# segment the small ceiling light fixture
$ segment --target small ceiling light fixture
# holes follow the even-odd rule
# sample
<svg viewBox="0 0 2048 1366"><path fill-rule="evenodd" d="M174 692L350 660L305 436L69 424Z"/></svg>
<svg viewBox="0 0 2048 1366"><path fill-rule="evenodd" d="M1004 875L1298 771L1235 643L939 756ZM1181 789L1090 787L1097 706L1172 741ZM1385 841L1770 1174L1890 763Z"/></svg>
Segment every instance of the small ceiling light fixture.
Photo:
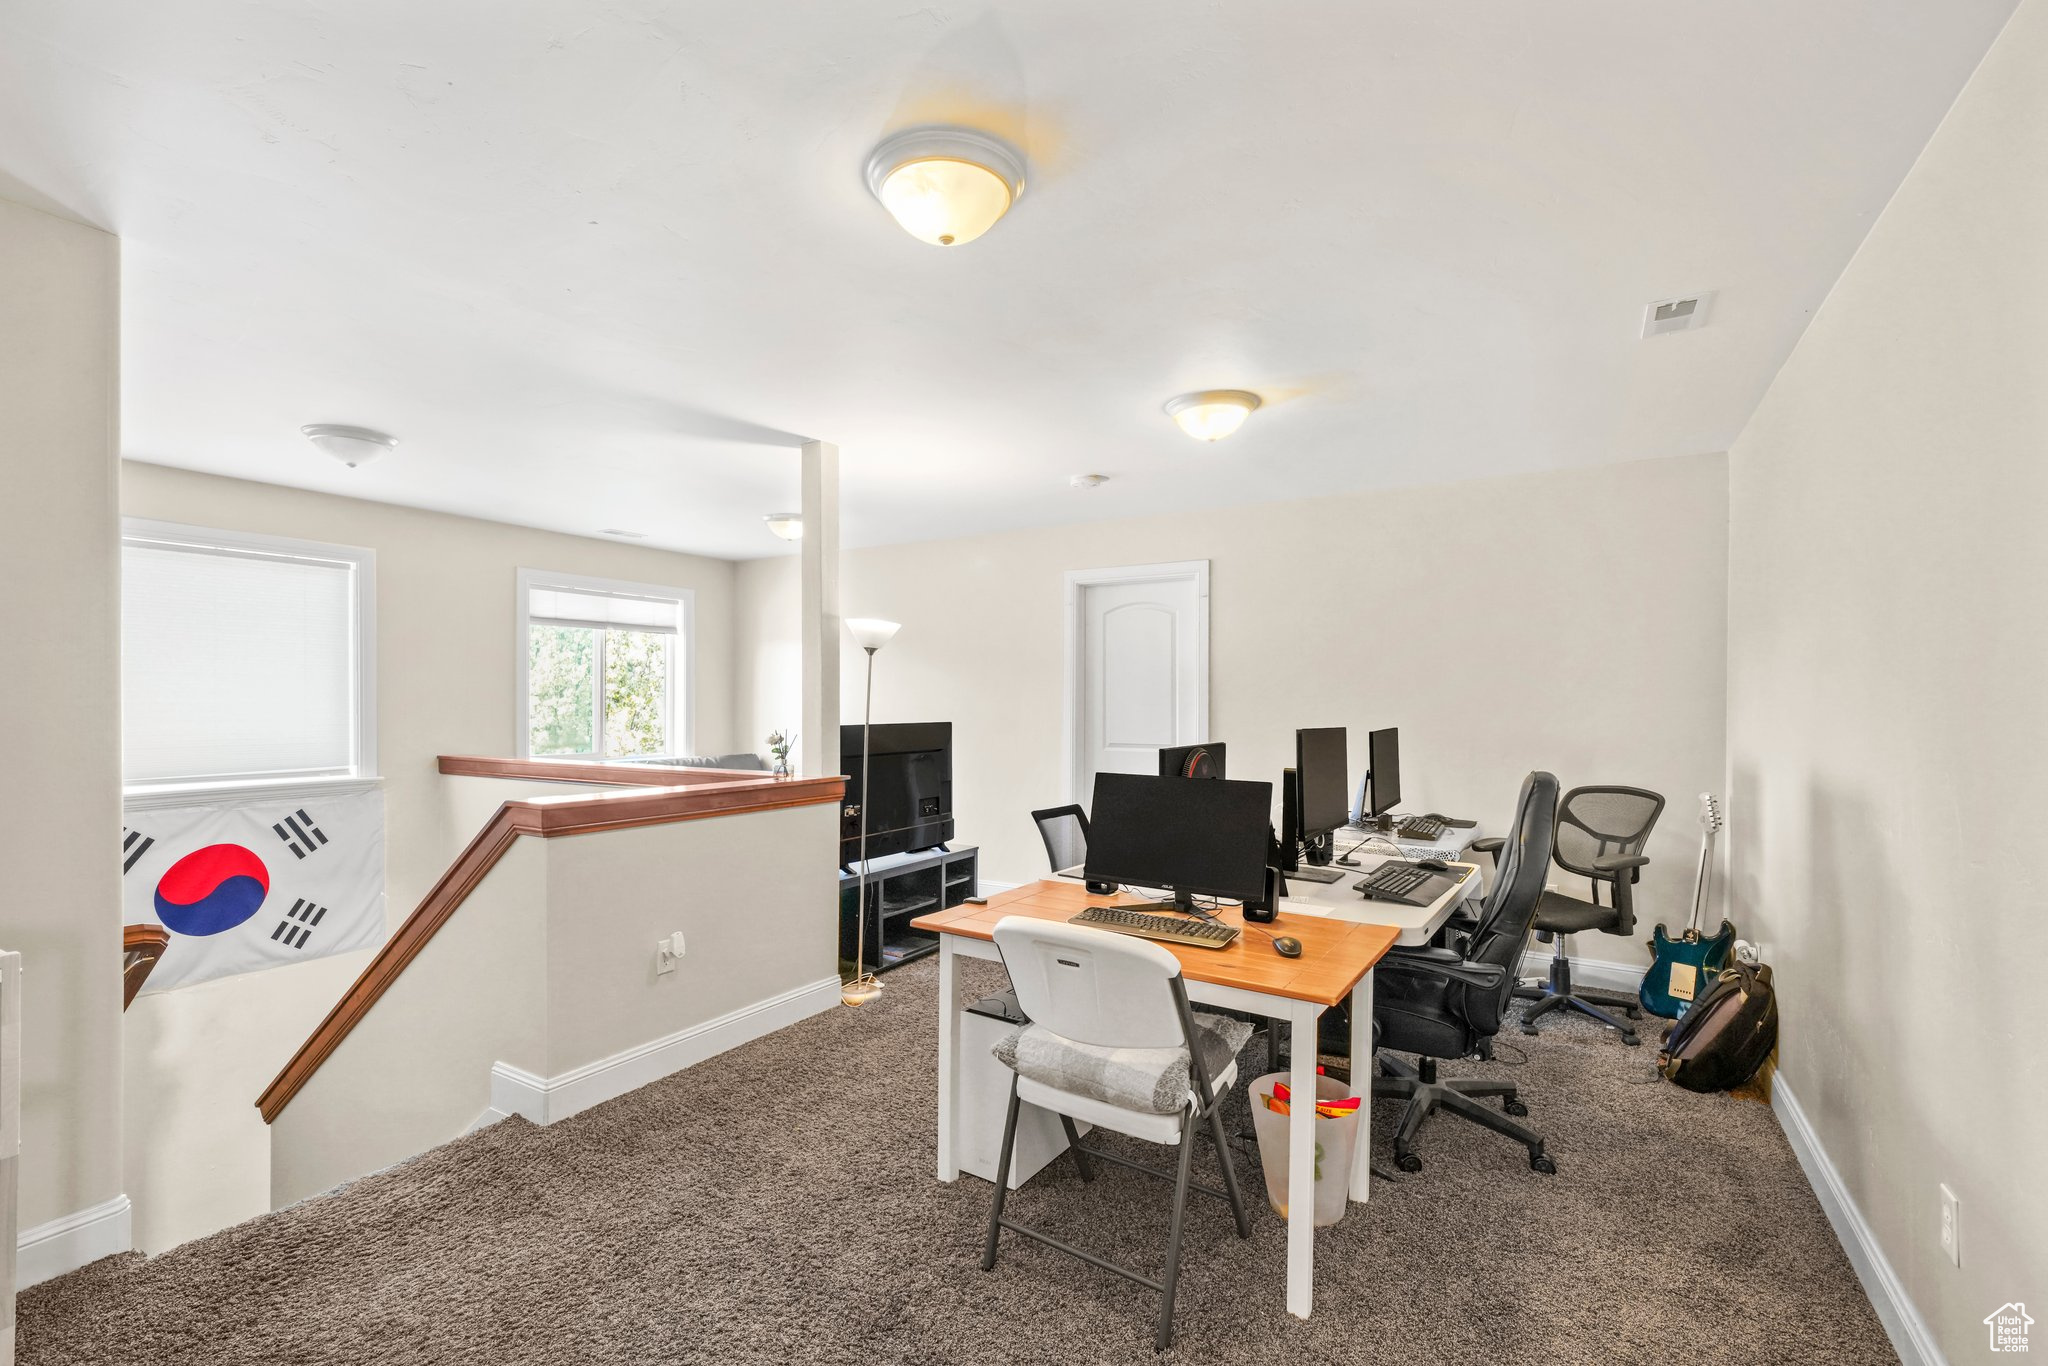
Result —
<svg viewBox="0 0 2048 1366"><path fill-rule="evenodd" d="M613 527L600 529L599 534L608 537L633 540L646 539L649 533Z"/></svg>
<svg viewBox="0 0 2048 1366"><path fill-rule="evenodd" d="M397 438L374 429L342 424L310 424L301 427L302 434L324 453L351 468L374 462L390 452L398 443Z"/></svg>
<svg viewBox="0 0 2048 1366"><path fill-rule="evenodd" d="M1020 198L1024 189L1024 162L1019 154L996 138L973 130L951 127L918 127L894 134L876 147L866 163L865 176L870 190L906 231L925 243L947 246L969 243L991 228Z"/></svg>
<svg viewBox="0 0 2048 1366"><path fill-rule="evenodd" d="M763 519L769 530L778 537L787 541L797 541L803 537L803 523L799 513L786 512L764 515Z"/></svg>
<svg viewBox="0 0 2048 1366"><path fill-rule="evenodd" d="M1260 407L1262 401L1256 393L1239 390L1209 390L1180 395L1168 401L1164 409L1187 435L1198 440L1214 442L1229 436L1241 427L1250 413Z"/></svg>
<svg viewBox="0 0 2048 1366"><path fill-rule="evenodd" d="M1070 486L1077 489L1088 490L1096 488L1109 481L1110 476L1097 473L1075 474L1069 480Z"/></svg>

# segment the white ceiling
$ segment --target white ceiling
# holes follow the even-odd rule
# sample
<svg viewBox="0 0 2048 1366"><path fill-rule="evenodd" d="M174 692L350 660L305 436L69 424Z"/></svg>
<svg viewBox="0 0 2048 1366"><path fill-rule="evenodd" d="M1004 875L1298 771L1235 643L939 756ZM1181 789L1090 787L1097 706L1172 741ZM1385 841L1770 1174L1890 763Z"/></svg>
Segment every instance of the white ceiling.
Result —
<svg viewBox="0 0 2048 1366"><path fill-rule="evenodd" d="M56 206L124 237L124 450L132 458L577 532L633 527L660 544L738 558L784 551L759 516L797 503L794 444L813 436L841 444L848 545L1724 449L2015 3L2011 0L1292 0L745 1L9 0L0 9L0 193ZM862 185L863 157L889 131L929 121L965 122L1008 137L1028 155L1028 193L988 237L957 249L928 248L897 229ZM1192 444L1159 411L1168 396L1204 386L1256 388L1269 405L1224 444ZM401 436L398 455L358 472L335 466L296 435L303 422L363 423ZM1638 341L1648 300L1719 290L1707 330ZM1093 493L1066 486L1083 470L1115 476Z"/></svg>

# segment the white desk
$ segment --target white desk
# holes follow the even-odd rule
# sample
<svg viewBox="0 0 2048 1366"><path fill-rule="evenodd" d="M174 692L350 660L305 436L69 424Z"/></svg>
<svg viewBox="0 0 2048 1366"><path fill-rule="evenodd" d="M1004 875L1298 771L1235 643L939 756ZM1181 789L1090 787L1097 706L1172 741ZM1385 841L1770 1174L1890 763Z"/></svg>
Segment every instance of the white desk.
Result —
<svg viewBox="0 0 2048 1366"><path fill-rule="evenodd" d="M1482 883L1479 866L1470 863L1450 862L1450 875L1463 874L1463 879L1426 906L1417 907L1395 902L1368 899L1353 889L1355 883L1374 872L1392 855L1359 853L1357 867L1342 869L1348 875L1336 883L1288 882L1290 894L1282 899L1280 912L1324 916L1351 922L1391 927L1399 931L1398 945L1416 946L1428 943L1463 901L1479 894Z"/></svg>

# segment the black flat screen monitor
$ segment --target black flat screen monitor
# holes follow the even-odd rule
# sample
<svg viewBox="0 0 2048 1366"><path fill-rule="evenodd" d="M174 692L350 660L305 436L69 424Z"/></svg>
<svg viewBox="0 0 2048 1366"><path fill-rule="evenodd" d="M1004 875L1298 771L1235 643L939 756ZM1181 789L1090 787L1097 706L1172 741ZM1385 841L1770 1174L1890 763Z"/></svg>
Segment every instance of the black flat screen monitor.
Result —
<svg viewBox="0 0 2048 1366"><path fill-rule="evenodd" d="M1371 796L1370 809L1361 816L1381 817L1395 809L1402 801L1398 736L1397 728L1383 728L1369 733L1369 779Z"/></svg>
<svg viewBox="0 0 2048 1366"><path fill-rule="evenodd" d="M1220 779L1225 777L1225 745L1220 743L1204 744L1163 748L1159 751L1158 774L1163 777L1208 778Z"/></svg>
<svg viewBox="0 0 2048 1366"><path fill-rule="evenodd" d="M1193 782L1143 775L1099 773L1094 782L1086 871L1088 881L1171 889L1183 909L1198 895L1256 902L1265 898L1272 795L1271 783L1228 780Z"/></svg>
<svg viewBox="0 0 2048 1366"><path fill-rule="evenodd" d="M1347 824L1349 815L1347 732L1343 727L1298 730L1296 734L1296 768L1299 791L1299 839L1312 841Z"/></svg>
<svg viewBox="0 0 2048 1366"><path fill-rule="evenodd" d="M868 859L933 847L955 837L951 774L951 723L876 724L872 728L867 755L868 781L862 786L862 726L844 724L841 729L841 765L846 781L841 828L840 865L850 867L861 857L859 810L865 805L868 819L866 852Z"/></svg>

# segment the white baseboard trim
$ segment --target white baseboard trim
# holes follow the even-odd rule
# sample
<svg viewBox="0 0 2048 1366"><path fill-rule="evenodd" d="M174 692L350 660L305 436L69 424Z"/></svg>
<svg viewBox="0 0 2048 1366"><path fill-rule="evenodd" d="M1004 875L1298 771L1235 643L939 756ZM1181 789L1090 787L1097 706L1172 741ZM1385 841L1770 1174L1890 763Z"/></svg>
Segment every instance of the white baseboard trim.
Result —
<svg viewBox="0 0 2048 1366"><path fill-rule="evenodd" d="M648 1043L546 1079L501 1061L491 1068L491 1109L507 1115L517 1114L540 1126L555 1122L838 1005L842 983L835 974Z"/></svg>
<svg viewBox="0 0 2048 1366"><path fill-rule="evenodd" d="M1572 960L1572 979L1575 985L1601 991L1622 993L1633 996L1639 991L1649 965L1632 965L1574 956ZM1525 979L1532 977L1548 980L1549 966L1555 954L1549 945L1526 951L1519 975Z"/></svg>
<svg viewBox="0 0 2048 1366"><path fill-rule="evenodd" d="M19 1235L16 1268L16 1289L25 1289L105 1257L129 1251L133 1248L131 1201L124 1193L101 1204L25 1230Z"/></svg>
<svg viewBox="0 0 2048 1366"><path fill-rule="evenodd" d="M510 1117L507 1112L493 1107L487 1107L461 1131L463 1137Z"/></svg>
<svg viewBox="0 0 2048 1366"><path fill-rule="evenodd" d="M1904 1366L1947 1366L1945 1359L1823 1147L1781 1070L1771 1081L1771 1105L1804 1172Z"/></svg>

